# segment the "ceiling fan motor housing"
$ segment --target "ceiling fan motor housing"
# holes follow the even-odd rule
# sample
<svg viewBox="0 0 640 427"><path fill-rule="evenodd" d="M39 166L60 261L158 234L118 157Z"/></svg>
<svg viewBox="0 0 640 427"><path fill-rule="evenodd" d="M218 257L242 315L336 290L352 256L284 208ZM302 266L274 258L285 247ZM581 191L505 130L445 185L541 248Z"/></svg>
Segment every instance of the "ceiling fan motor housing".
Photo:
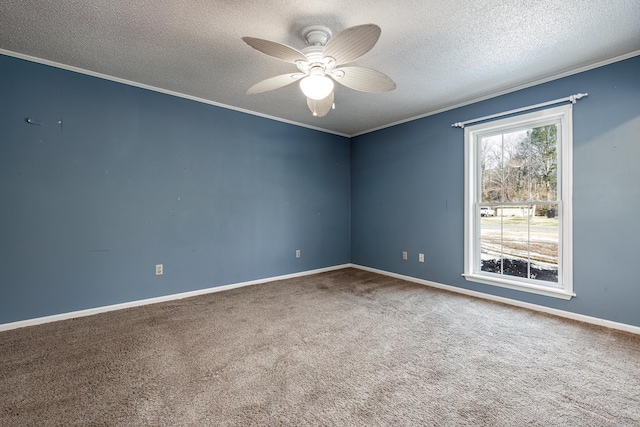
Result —
<svg viewBox="0 0 640 427"><path fill-rule="evenodd" d="M297 61L298 68L303 72L307 72L311 69L315 67L320 67L324 68L325 64L323 58L323 46L307 46L300 51L306 56L307 61Z"/></svg>

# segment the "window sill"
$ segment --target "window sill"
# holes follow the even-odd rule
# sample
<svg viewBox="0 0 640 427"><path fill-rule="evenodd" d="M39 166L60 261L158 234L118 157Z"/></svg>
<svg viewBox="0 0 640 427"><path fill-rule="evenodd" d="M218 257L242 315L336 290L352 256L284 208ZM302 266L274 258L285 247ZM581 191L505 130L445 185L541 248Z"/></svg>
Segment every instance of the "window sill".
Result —
<svg viewBox="0 0 640 427"><path fill-rule="evenodd" d="M568 300L576 296L574 292L567 292L566 290L533 284L525 283L519 281L497 278L489 277L484 275L472 274L463 274L463 276L466 280L485 284L489 285L518 290L520 291Z"/></svg>

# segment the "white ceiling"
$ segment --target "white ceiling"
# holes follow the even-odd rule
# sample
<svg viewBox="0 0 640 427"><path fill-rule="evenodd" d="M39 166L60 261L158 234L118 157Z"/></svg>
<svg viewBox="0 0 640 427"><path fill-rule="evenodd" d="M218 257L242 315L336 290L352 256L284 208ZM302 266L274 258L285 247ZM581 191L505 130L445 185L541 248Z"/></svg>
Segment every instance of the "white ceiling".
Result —
<svg viewBox="0 0 640 427"><path fill-rule="evenodd" d="M0 5L0 49L206 100L210 102L344 135L355 135L543 80L616 58L640 54L640 0L405 0L385 1L363 0L275 0L269 1L233 0L1 0ZM303 27L314 24L326 25L336 33L348 27L372 22L382 28L377 46L353 64L383 71L397 83L396 91L379 94L361 93L339 85L336 90L336 109L323 118L312 117L296 84L272 92L248 96L244 92L255 83L271 76L296 71L295 66L269 57L250 48L241 40L241 36L251 36L284 43L300 49L305 45L298 33Z"/></svg>

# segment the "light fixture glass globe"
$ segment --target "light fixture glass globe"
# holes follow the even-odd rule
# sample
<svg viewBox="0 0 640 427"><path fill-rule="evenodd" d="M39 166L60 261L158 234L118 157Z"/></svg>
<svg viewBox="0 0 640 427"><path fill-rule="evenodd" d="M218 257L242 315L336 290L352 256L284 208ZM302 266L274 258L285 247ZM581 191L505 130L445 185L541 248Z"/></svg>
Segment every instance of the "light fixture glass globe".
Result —
<svg viewBox="0 0 640 427"><path fill-rule="evenodd" d="M334 83L330 78L324 75L324 72L316 73L312 72L311 74L300 81L300 87L305 96L314 100L320 100L326 98L331 93L334 88Z"/></svg>

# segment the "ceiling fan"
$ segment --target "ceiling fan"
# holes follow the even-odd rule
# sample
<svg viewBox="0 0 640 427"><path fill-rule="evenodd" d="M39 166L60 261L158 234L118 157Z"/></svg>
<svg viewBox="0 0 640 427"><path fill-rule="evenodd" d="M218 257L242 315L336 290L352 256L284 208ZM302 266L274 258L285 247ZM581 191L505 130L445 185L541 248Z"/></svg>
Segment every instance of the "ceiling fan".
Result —
<svg viewBox="0 0 640 427"><path fill-rule="evenodd" d="M316 25L304 28L300 33L308 45L301 50L276 42L250 37L242 37L243 41L253 48L270 56L296 65L299 72L275 76L262 81L249 88L246 93L250 95L277 89L299 81L301 90L307 98L307 104L314 116L323 117L334 107L334 81L352 89L364 92L384 92L394 90L397 86L388 76L376 70L357 66L342 66L359 58L373 48L380 36L381 28L374 24L366 24L347 28L333 37L330 29L324 26Z"/></svg>

